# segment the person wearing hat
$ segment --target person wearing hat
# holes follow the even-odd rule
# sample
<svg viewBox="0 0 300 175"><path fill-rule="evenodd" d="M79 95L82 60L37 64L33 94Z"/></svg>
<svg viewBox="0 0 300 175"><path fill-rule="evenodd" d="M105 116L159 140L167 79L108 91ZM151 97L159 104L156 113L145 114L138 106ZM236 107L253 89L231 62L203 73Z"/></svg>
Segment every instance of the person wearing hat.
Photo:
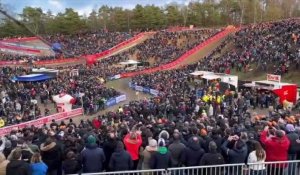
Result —
<svg viewBox="0 0 300 175"><path fill-rule="evenodd" d="M142 170L146 170L151 169L150 164L151 156L152 158L153 154L157 151L157 141L154 139L153 139L149 140L149 142L148 146L146 146L146 147L141 154L141 160L140 160L142 163Z"/></svg>
<svg viewBox="0 0 300 175"><path fill-rule="evenodd" d="M170 153L167 148L166 145L165 141L162 137L158 142L159 143L158 146L159 146L157 152L156 152L151 156L150 163L150 168L153 169L166 169L170 167L171 167L171 157Z"/></svg>
<svg viewBox="0 0 300 175"><path fill-rule="evenodd" d="M43 161L47 166L48 167L47 174L54 175L58 173L62 164L62 151L60 146L54 141L52 137L48 137L44 143L42 143L40 147L42 159Z"/></svg>
<svg viewBox="0 0 300 175"><path fill-rule="evenodd" d="M295 132L296 130L293 124L287 124L285 129L287 133L286 135L289 141L290 141L290 145L288 151L288 160L297 160L297 153L299 153L300 152L300 148L299 135ZM291 171L294 167L292 164L290 168L289 166L289 174L291 175L295 175L294 172Z"/></svg>
<svg viewBox="0 0 300 175"><path fill-rule="evenodd" d="M133 162L130 155L127 151L124 150L124 144L120 141L118 141L117 144L115 151L112 155L109 162L109 167L111 171L122 171L131 170L131 169L133 166Z"/></svg>
<svg viewBox="0 0 300 175"><path fill-rule="evenodd" d="M102 148L99 148L97 144L96 143L96 139L93 135L89 135L87 139L87 143L85 147L82 151L80 155L81 162L83 167L83 173L92 173L101 172L103 169L103 165L106 160L105 155Z"/></svg>

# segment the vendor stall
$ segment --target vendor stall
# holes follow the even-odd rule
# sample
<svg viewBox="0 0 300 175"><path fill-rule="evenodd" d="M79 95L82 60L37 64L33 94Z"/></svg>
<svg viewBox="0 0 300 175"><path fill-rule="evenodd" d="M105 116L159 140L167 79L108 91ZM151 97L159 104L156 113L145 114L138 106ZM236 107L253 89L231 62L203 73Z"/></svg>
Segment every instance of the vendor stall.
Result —
<svg viewBox="0 0 300 175"><path fill-rule="evenodd" d="M251 82L253 83L248 83L244 84L245 87L249 87L257 89L267 90L271 91L277 95L280 99L281 104L282 103L285 101L291 102L291 103L295 104L297 100L298 97L297 92L297 84L293 84L281 82L281 77L280 75L276 75L268 74L267 76L267 80L255 81Z"/></svg>

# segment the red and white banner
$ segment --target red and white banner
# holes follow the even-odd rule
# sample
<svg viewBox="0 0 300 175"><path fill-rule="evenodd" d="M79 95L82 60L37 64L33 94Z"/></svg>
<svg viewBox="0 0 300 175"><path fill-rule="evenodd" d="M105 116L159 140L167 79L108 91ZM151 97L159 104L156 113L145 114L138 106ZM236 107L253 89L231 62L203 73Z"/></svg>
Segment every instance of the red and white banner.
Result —
<svg viewBox="0 0 300 175"><path fill-rule="evenodd" d="M267 75L267 80L270 81L281 82L281 76L280 75L268 74Z"/></svg>
<svg viewBox="0 0 300 175"><path fill-rule="evenodd" d="M34 120L18 124L9 126L2 128L0 128L0 136L3 136L8 134L14 129L22 129L26 127L31 127L32 125L36 127L40 127L44 125L45 124L49 123L54 119L55 121L59 121L64 120L82 115L83 113L83 109L81 108L77 108L79 109L75 109L68 112L65 112L59 113L44 117Z"/></svg>
<svg viewBox="0 0 300 175"><path fill-rule="evenodd" d="M164 65L139 71L126 73L121 74L121 78L133 77L134 76L141 74L147 74L152 73L158 71L167 70L172 68L178 65L185 60L189 58L189 56L201 50L203 50L203 48L219 39L227 36L227 34L233 31L240 30L237 28L226 28L226 29L211 37L206 40L197 46L187 52L177 59L171 62Z"/></svg>
<svg viewBox="0 0 300 175"><path fill-rule="evenodd" d="M39 40L39 38L37 37L26 37L22 38L12 38L0 40L0 41L9 42L23 42L35 40Z"/></svg>
<svg viewBox="0 0 300 175"><path fill-rule="evenodd" d="M37 49L34 49L21 47L9 45L6 45L2 43L0 43L0 48L5 49L7 49L15 51L19 51L28 52L30 54L39 54L41 51Z"/></svg>

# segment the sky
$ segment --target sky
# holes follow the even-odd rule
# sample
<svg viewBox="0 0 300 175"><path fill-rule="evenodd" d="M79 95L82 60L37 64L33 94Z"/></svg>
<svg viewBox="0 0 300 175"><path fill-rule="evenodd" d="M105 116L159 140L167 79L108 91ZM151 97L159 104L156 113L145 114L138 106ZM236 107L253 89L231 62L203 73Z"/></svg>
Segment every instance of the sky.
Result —
<svg viewBox="0 0 300 175"><path fill-rule="evenodd" d="M4 0L0 1L5 5L14 12L16 13L20 13L24 7L28 6L33 7L40 7L44 10L42 11L46 11L49 9L55 14L59 12L63 12L65 8L72 8L76 10L80 15L85 15L83 14L89 15L89 14L93 9L97 9L103 5L106 5L114 7L116 6L120 7L120 6L126 9L133 9L136 5L137 4L145 5L149 5L153 4L159 6L163 6L170 3L175 2L179 4L185 4L192 0Z"/></svg>

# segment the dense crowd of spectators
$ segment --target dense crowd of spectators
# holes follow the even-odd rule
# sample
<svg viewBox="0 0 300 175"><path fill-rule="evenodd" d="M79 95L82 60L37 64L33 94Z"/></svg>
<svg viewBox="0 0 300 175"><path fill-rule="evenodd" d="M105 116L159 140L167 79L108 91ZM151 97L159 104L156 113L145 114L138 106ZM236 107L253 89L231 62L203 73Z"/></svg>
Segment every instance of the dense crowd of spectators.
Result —
<svg viewBox="0 0 300 175"><path fill-rule="evenodd" d="M98 53L107 50L124 41L132 37L135 33L131 34L124 32L110 32L98 31L100 32L90 33L82 33L71 35L59 35L49 36L45 39L48 41L49 39L50 43L60 43L62 46L62 50L66 53L65 57L76 57L82 55L86 55Z"/></svg>
<svg viewBox="0 0 300 175"><path fill-rule="evenodd" d="M297 60L290 51L284 50L298 44L297 40L289 46L289 36L297 36L298 22L294 20L263 24L244 29L231 39L238 45L237 49L219 57L220 52L229 41L225 42L202 61L179 69L132 77L132 84L151 88L160 91L158 96L135 101L121 107L116 111L110 111L91 120L81 121L78 125L71 120L58 123L54 121L48 126L37 128L33 126L20 130L16 129L0 141L0 173L23 175L36 174L43 175L48 174L52 175L71 174L82 172L87 173L110 171L165 169L172 167L185 167L247 163L251 175L298 175L297 164L290 166L283 164L266 166L264 162L295 160L299 159L300 153L300 116L292 114L291 110L279 103L279 99L272 92L248 89L232 92L228 88L222 89L220 81L199 82L188 74L197 69L219 72L227 72L236 67L240 72L248 64L257 63L263 59L281 64L286 64L290 61ZM99 79L107 80L111 76L126 70L111 67L112 64L128 58L126 52L107 64L97 63L91 69L80 66L66 68L57 78L39 83L13 83L9 80L12 76L22 74L27 71L21 68L15 69L3 68L1 74L3 118L10 118L8 114L15 112L25 114L24 109L33 109L33 107L22 106L26 101L40 97L42 102L53 94L65 92L77 98L77 105L83 106L87 114L97 108L102 108L103 103L109 98L120 94L113 89L104 87ZM186 51L199 43L195 41L183 46L173 40L181 34L169 34L160 39L161 32L154 36L158 41L151 39L144 45L138 45L138 59L145 61L152 57L160 64L169 62L177 58ZM243 169L219 168L205 174L219 174L224 171L228 174L242 174ZM69 76L67 69L79 69L79 76ZM252 111L259 108L269 111L267 115L259 115ZM192 170L182 169L180 174L197 174ZM203 33L194 35L200 41ZM13 108L13 112L7 110L6 106ZM79 97L84 92L82 102ZM42 97L45 91L47 98ZM260 163L252 166L251 163ZM14 108L22 110L17 112Z"/></svg>
<svg viewBox="0 0 300 175"><path fill-rule="evenodd" d="M221 56L209 57L201 62L198 67L201 68L216 72L226 72L230 73L231 70L242 71L247 72L257 68L261 71L281 75L285 74L291 69L299 70L300 58L299 41L300 23L300 19L290 19L277 22L264 23L242 29L229 41L226 43L233 43L233 50L231 47L224 53Z"/></svg>
<svg viewBox="0 0 300 175"><path fill-rule="evenodd" d="M155 67L159 65L165 64L175 60L185 53L187 51L193 48L197 45L201 43L206 39L219 32L219 30L209 29L205 29L201 30L196 30L182 31L172 32L162 31L158 32L148 39L127 51L121 53L107 58L102 60L102 63L107 64L107 63L111 64L115 64L130 59L135 59L141 62L151 62L151 67Z"/></svg>
<svg viewBox="0 0 300 175"><path fill-rule="evenodd" d="M268 161L274 161L295 160L299 153L300 144L299 137L299 116L290 116L290 112L279 107L263 117L251 112L247 109L252 107L251 103L247 105L247 90L235 95L229 92L222 94L214 82L209 83L209 86L203 87L203 97L197 98L191 87L187 84L194 81L178 71L174 77L166 73L164 77L169 79L168 85L159 96L132 102L124 106L120 106L118 110L109 112L92 120L82 121L77 125L73 121L57 123L53 121L50 125L38 129L33 126L20 130L15 130L9 135L2 139L2 152L9 162L5 161L7 174L29 174L39 172L55 174L89 173L107 171L120 171L141 169L145 170L152 169L165 169L171 167L184 167L227 164L248 163L260 163L260 165L250 165L249 170L253 175L266 174L267 169L269 175L284 175L287 166L267 166L261 163ZM220 168L213 171L219 172L224 171L236 174L242 173L242 169L233 170ZM289 169L289 174L296 175L296 165ZM149 86L157 87L155 82L160 80L156 78ZM134 83L142 82L144 78L135 78ZM192 170L180 170L184 173ZM39 161L34 160L37 156ZM14 167L23 167L18 169Z"/></svg>
<svg viewBox="0 0 300 175"><path fill-rule="evenodd" d="M49 44L53 44L58 43L61 45L61 50L56 50L56 54L51 55L47 56L36 56L32 55L32 56L13 54L8 53L4 52L1 52L0 55L1 60L14 61L23 61L29 63L33 61L46 60L51 60L55 59L81 57L79 56L98 53L107 50L137 34L138 33L114 32L107 32L101 31L93 33L80 33L72 35L65 35L59 34L51 36L46 36L45 39Z"/></svg>
<svg viewBox="0 0 300 175"><path fill-rule="evenodd" d="M60 72L57 77L43 82L13 82L12 79L14 76L27 74L31 72L27 69L20 68L1 68L0 80L1 84L1 97L0 114L1 118L0 126L15 124L48 115L56 111L50 109L54 107L51 104L53 95L57 95L61 93L69 94L77 99L75 106L79 107L83 106L84 110L87 114L92 114L104 108L105 101L121 94L114 89L105 87L102 79L105 79L105 75L100 69L87 69L82 66L78 66L76 67L69 67ZM76 68L79 69L79 76L70 76L71 70ZM34 105L33 100L38 100L39 103ZM80 94L85 94L82 98Z"/></svg>

